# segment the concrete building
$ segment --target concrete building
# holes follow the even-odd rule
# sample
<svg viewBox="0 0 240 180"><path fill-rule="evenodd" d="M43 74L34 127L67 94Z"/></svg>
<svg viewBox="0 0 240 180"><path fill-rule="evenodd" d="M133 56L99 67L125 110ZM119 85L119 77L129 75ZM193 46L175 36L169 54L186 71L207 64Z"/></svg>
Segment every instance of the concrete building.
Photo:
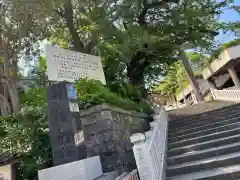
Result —
<svg viewBox="0 0 240 180"><path fill-rule="evenodd" d="M189 85L176 95L176 99L178 103L179 102L190 105L194 103L196 100L196 99L193 93L193 89L191 85L189 83ZM199 77L197 78L197 82L203 95L205 95L209 93L210 91L209 85L208 85L207 81Z"/></svg>
<svg viewBox="0 0 240 180"><path fill-rule="evenodd" d="M230 47L221 52L218 58L219 59L214 60L209 66L202 71L203 78L208 82L210 87L217 89L221 89L232 88L230 89L240 88L240 79L239 81L240 75L240 45Z"/></svg>
<svg viewBox="0 0 240 180"><path fill-rule="evenodd" d="M219 90L224 89L236 89L240 88L240 45L230 47L221 52L218 58L219 59L214 60L207 68L203 69L202 74L202 78L197 77L197 81L199 85L201 91L204 96L208 95L210 91L210 88L219 89ZM194 103L195 98L192 92L193 90L190 84L187 87L182 90L184 91L179 92L176 96L177 101L180 102L184 103L184 100L188 105Z"/></svg>

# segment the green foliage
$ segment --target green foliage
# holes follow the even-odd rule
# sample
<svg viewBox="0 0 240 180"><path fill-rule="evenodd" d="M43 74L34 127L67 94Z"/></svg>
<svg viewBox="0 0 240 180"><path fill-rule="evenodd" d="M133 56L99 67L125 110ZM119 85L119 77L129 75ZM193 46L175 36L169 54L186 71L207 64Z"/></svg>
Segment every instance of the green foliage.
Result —
<svg viewBox="0 0 240 180"><path fill-rule="evenodd" d="M180 60L170 66L167 70L167 72L163 80L156 89L155 91L160 92L164 95L174 95L180 92L181 90L181 85L183 89L187 87L190 84L189 79L183 64L181 60ZM200 53L196 52L188 52L187 55L190 62L192 68L194 72L195 76L200 76L204 61L203 60Z"/></svg>
<svg viewBox="0 0 240 180"><path fill-rule="evenodd" d="M37 58L37 63L33 70L33 75L37 76L39 77L39 81L38 85L42 87L45 87L47 84L47 78L48 80L47 76L46 71L47 73L46 57L42 56L39 56L38 60Z"/></svg>
<svg viewBox="0 0 240 180"><path fill-rule="evenodd" d="M42 87L34 87L36 88L32 88L25 92L24 93L20 98L21 105L26 106L32 106L36 107L41 106L46 106L46 88Z"/></svg>
<svg viewBox="0 0 240 180"><path fill-rule="evenodd" d="M130 84L120 80L118 81L116 81L108 84L107 87L109 87L110 90L115 93L119 95L123 98L131 100L138 103L139 102L141 102L142 98L141 94L137 88Z"/></svg>
<svg viewBox="0 0 240 180"><path fill-rule="evenodd" d="M119 95L110 91L107 87L103 86L100 81L89 80L85 79L81 79L75 83L75 87L77 91L77 96L79 101L83 103L81 108L86 108L95 105L103 103L107 103L114 106L128 110L132 110L141 111L148 113L151 113L152 111L148 104L143 102L139 102L137 103L132 101L128 99L123 98Z"/></svg>
<svg viewBox="0 0 240 180"><path fill-rule="evenodd" d="M37 177L37 171L40 169L50 167L52 164L52 160L50 142L48 132L49 131L48 127L46 107L46 97L44 88L33 88L24 93L24 94L21 98L22 111L17 114L13 114L6 116L0 116L0 155L13 155L17 157L18 161L18 168L17 179L20 180L32 179Z"/></svg>
<svg viewBox="0 0 240 180"><path fill-rule="evenodd" d="M46 59L46 57L42 56L41 56L38 58L36 69L36 73L40 74L44 74L44 76L47 70Z"/></svg>
<svg viewBox="0 0 240 180"><path fill-rule="evenodd" d="M18 175L17 179L20 180L30 179L37 176L37 170L48 167L52 165L52 161L50 144L49 140L47 119L45 106L36 106L38 107L30 106L25 106L20 114L14 114L7 116L0 116L0 127L1 131L0 140L0 151L1 155L14 155L17 157L19 166L18 167Z"/></svg>
<svg viewBox="0 0 240 180"><path fill-rule="evenodd" d="M145 83L153 81L157 79L163 74L167 66L177 60L176 53L184 42L191 42L197 47L206 48L214 44L214 37L219 29L219 24L217 21L217 16L222 13L222 9L230 3L230 0L224 0L220 2L205 0L201 1L197 0L186 0L182 1L174 0L161 0L157 1L137 0L123 0L117 2L113 0L104 0L94 1L90 0L76 1L61 1L63 0L48 1L44 0L40 3L21 0L12 0L16 12L26 13L23 9L31 9L36 24L41 26L47 19L45 31L43 31L43 36L52 42L57 44L64 48L68 48L82 52L101 56L103 60L103 64L106 76L107 82L112 83L117 80L129 81L136 87L145 87Z"/></svg>

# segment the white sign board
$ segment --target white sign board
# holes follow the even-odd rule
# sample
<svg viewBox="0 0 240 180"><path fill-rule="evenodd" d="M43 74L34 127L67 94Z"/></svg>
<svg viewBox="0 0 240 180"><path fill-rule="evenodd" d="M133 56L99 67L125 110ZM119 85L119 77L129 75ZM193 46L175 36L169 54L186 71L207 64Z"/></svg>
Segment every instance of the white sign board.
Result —
<svg viewBox="0 0 240 180"><path fill-rule="evenodd" d="M5 166L1 166L0 169L0 180L12 180L12 170L11 165L7 165Z"/></svg>
<svg viewBox="0 0 240 180"><path fill-rule="evenodd" d="M106 84L106 82L104 74L100 57L95 56L91 55L63 49L54 47L51 46L53 45L46 45L46 61L48 69L48 79L54 81L64 81L73 82L80 79L81 78L86 78L90 79L99 80L104 84Z"/></svg>
<svg viewBox="0 0 240 180"><path fill-rule="evenodd" d="M45 169L38 171L38 174L39 180L94 180L102 175L103 175L101 164L99 156L95 156L97 157L94 157L70 163L57 166L51 168Z"/></svg>

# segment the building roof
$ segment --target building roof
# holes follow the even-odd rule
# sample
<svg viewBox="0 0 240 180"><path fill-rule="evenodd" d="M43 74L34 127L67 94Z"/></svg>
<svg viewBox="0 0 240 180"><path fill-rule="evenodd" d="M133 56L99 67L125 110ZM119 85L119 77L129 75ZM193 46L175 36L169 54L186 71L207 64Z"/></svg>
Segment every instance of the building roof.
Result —
<svg viewBox="0 0 240 180"><path fill-rule="evenodd" d="M240 59L240 45L236 45L238 46L235 46L227 48L222 52L220 54L218 57L218 59L214 60L211 64L202 71L202 76L203 74L204 79L207 79L213 76L219 72L220 71L226 71L226 67L230 62L237 61Z"/></svg>

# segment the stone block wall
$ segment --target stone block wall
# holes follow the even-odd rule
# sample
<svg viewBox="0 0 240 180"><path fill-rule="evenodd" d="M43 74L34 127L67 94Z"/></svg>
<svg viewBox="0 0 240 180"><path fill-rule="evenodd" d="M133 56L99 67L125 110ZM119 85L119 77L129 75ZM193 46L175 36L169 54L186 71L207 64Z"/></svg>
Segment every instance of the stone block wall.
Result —
<svg viewBox="0 0 240 180"><path fill-rule="evenodd" d="M116 170L120 172L131 170L137 167L136 165L132 149L132 145L130 141L130 136L135 133L140 132L146 132L150 127L148 122L152 120L148 116L142 113L131 112L120 109L106 104L102 104L80 111L81 120L83 125L84 139L88 157L92 157L98 155L100 156L101 161L104 172L110 172Z"/></svg>

